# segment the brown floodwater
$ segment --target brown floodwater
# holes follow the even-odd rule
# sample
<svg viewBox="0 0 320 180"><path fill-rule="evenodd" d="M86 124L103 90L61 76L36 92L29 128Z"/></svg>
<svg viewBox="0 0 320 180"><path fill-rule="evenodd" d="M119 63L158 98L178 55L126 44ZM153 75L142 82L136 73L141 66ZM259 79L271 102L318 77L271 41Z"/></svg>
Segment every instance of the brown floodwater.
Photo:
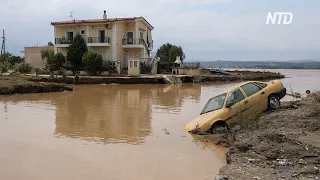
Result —
<svg viewBox="0 0 320 180"><path fill-rule="evenodd" d="M221 167L225 165L225 154L228 149L208 143L199 141L184 130L184 124L197 117L208 98L237 83L210 83L208 84L155 85L95 85L75 86L73 92L52 93L44 94L30 94L0 97L0 179L42 180L71 179L83 180L92 179L98 180L103 179L118 180L182 179L188 180L201 179L213 179ZM295 90L303 92L308 89L314 90L320 89L319 77L320 71L306 70L287 70L283 73L291 77L283 80L285 86L291 86Z"/></svg>

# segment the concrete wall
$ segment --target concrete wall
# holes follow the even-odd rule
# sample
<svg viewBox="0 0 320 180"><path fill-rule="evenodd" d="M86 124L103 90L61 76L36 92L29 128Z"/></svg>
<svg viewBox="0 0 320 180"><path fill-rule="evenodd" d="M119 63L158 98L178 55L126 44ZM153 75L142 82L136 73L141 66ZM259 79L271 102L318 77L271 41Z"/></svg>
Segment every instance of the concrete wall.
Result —
<svg viewBox="0 0 320 180"><path fill-rule="evenodd" d="M195 68L172 68L172 74L185 75L200 75L201 73L201 69Z"/></svg>
<svg viewBox="0 0 320 180"><path fill-rule="evenodd" d="M43 46L41 47L25 47L24 50L25 62L30 64L32 67L37 68L45 68L45 65L44 61L41 56L41 50L43 49L47 49L54 50L54 47L50 46Z"/></svg>
<svg viewBox="0 0 320 180"><path fill-rule="evenodd" d="M128 76L140 76L141 73L140 68L140 59L138 58L128 58Z"/></svg>

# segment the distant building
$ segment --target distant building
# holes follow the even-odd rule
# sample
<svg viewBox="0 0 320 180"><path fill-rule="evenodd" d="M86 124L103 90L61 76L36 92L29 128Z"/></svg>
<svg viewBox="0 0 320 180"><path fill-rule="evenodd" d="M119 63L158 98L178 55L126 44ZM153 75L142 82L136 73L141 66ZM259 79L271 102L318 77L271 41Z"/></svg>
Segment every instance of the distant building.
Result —
<svg viewBox="0 0 320 180"><path fill-rule="evenodd" d="M52 46L38 46L36 47L25 47L23 53L24 53L25 61L25 62L30 64L33 68L45 68L45 64L41 56L41 50L44 49L49 49L54 50L54 47Z"/></svg>
<svg viewBox="0 0 320 180"><path fill-rule="evenodd" d="M116 64L118 73L128 70L129 62L129 57L133 66L129 68L139 68L140 61L146 63L151 66L155 66L156 64L150 54L153 48L152 30L155 28L143 17L115 18L108 18L105 10L102 19L74 20L55 22L50 23L54 26L54 35L55 39L54 48L55 53L60 52L66 55L67 51L67 48L77 33L78 33L86 40L89 51L97 52L102 55L105 64L110 61ZM138 76L140 73L140 69L137 74ZM136 72L135 70L130 72Z"/></svg>

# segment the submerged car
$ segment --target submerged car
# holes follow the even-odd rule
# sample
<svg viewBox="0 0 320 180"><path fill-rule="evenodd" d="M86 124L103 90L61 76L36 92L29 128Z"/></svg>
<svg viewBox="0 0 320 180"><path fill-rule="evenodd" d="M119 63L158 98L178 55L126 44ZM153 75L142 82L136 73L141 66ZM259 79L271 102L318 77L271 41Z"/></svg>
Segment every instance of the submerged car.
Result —
<svg viewBox="0 0 320 180"><path fill-rule="evenodd" d="M280 101L286 94L286 90L280 80L276 80L268 82L263 82L251 81L242 83L235 86L208 100L201 113L200 116L185 125L185 129L189 132L194 133L202 133L206 132L211 131L216 127L222 126L227 127L235 123L240 119L245 118L255 113L262 112L268 109L278 109L280 106Z"/></svg>

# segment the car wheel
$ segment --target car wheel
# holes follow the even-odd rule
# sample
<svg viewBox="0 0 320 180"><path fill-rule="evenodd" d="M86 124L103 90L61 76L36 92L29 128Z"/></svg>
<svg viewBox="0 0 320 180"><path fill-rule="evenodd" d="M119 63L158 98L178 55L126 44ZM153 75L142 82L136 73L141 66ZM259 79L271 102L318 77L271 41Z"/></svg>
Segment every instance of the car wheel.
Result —
<svg viewBox="0 0 320 180"><path fill-rule="evenodd" d="M226 124L220 123L218 124L216 124L212 126L211 131L213 133L224 133L228 131L228 128Z"/></svg>
<svg viewBox="0 0 320 180"><path fill-rule="evenodd" d="M271 95L269 98L269 107L268 105L269 109L270 110L275 110L280 108L280 102L279 97L275 95Z"/></svg>

